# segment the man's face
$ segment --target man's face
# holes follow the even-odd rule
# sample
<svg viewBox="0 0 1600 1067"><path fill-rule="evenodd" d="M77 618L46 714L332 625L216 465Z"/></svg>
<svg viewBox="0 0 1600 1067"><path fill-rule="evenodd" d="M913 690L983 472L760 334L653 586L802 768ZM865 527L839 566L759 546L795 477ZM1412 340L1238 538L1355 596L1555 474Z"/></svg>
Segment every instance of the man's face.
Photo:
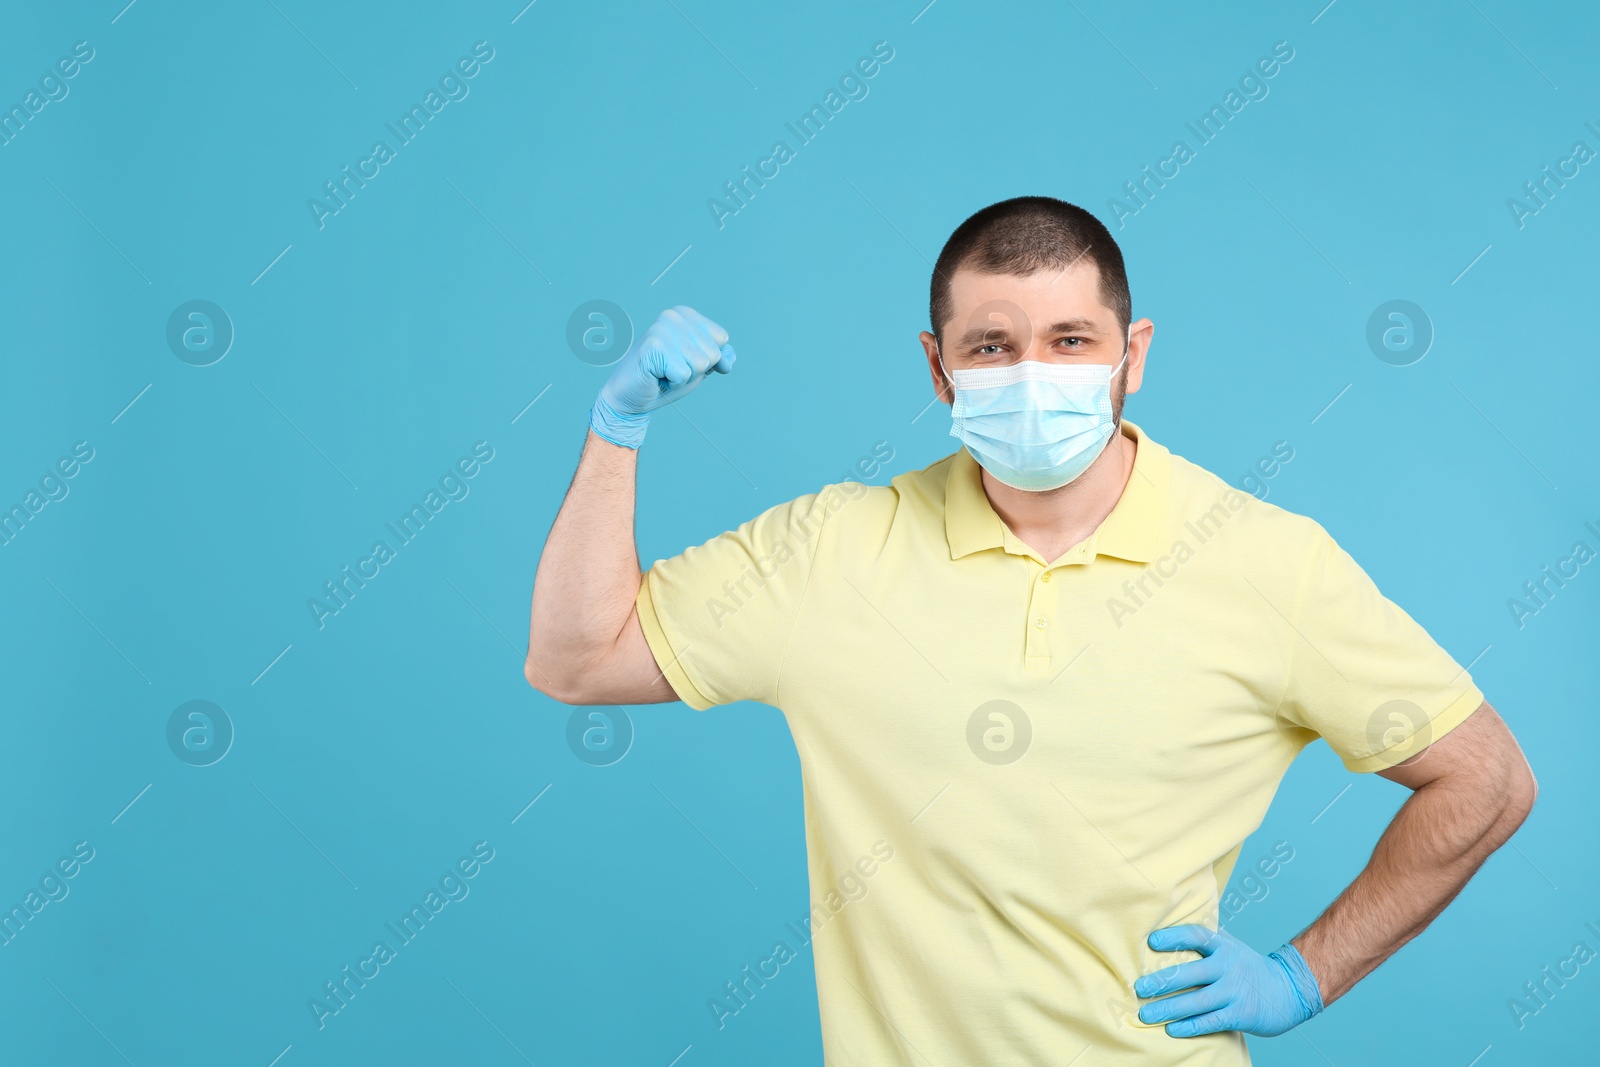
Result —
<svg viewBox="0 0 1600 1067"><path fill-rule="evenodd" d="M1014 364L1021 360L1069 364L1099 364L1114 366L1123 360L1125 340L1128 362L1113 387L1113 409L1119 419L1125 394L1137 392L1142 383L1144 357L1154 330L1149 318L1131 323L1131 336L1124 334L1113 311L1101 303L1098 270L1092 262L1081 261L1065 269L1051 269L1024 275L984 273L964 267L956 271L951 284L953 315L940 326L942 341L926 330L920 334L937 394L948 404L954 400L939 361L948 371Z"/></svg>

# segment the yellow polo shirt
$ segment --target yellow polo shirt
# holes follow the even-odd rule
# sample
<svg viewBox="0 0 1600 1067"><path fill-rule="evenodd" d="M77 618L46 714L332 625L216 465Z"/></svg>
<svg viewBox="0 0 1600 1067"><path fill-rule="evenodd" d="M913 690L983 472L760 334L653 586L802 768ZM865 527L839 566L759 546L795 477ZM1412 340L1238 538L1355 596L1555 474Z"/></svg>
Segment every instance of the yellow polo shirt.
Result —
<svg viewBox="0 0 1600 1067"><path fill-rule="evenodd" d="M1240 1065L1250 1061L1239 1033L1178 1040L1137 1020L1136 977L1196 954L1151 952L1144 941L1152 929L1188 922L1217 927L1219 892L1295 755L1320 735L1353 772L1394 765L1461 723L1484 699L1468 674L1374 584L1317 523L1241 492L1122 423L1138 447L1133 472L1115 509L1087 540L1048 562L1014 536L987 502L977 465L965 449L881 487L839 482L780 506L648 570L636 603L651 651L680 698L695 709L752 700L781 708L793 733L803 777L816 976L826 1059L831 1066L1105 1063ZM731 1012L760 989L748 976L720 1002Z"/></svg>

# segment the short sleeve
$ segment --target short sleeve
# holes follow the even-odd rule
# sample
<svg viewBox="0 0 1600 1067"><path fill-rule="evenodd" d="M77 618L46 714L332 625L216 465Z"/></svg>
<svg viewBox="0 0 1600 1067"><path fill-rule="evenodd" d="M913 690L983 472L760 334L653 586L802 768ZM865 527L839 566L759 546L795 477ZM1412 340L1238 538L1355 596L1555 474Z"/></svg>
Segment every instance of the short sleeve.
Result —
<svg viewBox="0 0 1600 1067"><path fill-rule="evenodd" d="M747 699L776 705L778 683L785 653L812 573L828 507L825 496L831 487L773 507L738 527L669 559L657 561L645 574L635 602L641 626L655 660L682 701L698 711Z"/></svg>
<svg viewBox="0 0 1600 1067"><path fill-rule="evenodd" d="M1392 767L1423 749L1461 723L1484 702L1470 675L1400 608L1384 597L1367 574L1320 526L1292 619L1297 634L1289 660L1289 676L1278 714L1287 721L1322 736L1351 772L1372 772Z"/></svg>

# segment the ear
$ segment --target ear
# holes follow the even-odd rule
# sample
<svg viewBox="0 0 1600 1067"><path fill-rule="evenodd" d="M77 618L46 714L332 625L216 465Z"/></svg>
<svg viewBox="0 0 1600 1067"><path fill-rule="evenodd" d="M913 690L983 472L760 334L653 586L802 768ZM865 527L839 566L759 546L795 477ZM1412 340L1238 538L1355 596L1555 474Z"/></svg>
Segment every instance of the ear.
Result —
<svg viewBox="0 0 1600 1067"><path fill-rule="evenodd" d="M1145 358L1153 338L1153 321L1147 318L1141 318L1130 323L1130 338L1128 343L1126 393L1130 395L1136 393L1142 385L1143 372L1145 368Z"/></svg>
<svg viewBox="0 0 1600 1067"><path fill-rule="evenodd" d="M919 339L924 349L936 397L948 405L954 403L950 385L940 365L938 343L933 334L927 331L919 333Z"/></svg>

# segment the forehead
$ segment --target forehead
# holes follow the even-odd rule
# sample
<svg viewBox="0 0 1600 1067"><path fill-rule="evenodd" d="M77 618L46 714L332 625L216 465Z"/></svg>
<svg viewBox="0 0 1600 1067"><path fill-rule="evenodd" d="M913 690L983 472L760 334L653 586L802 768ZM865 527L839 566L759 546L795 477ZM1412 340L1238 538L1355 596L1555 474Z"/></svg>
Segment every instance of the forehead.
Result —
<svg viewBox="0 0 1600 1067"><path fill-rule="evenodd" d="M1011 305L1019 307L1033 322L1049 322L1064 318L1089 318L1110 322L1115 314L1102 303L1098 267L1086 258L1064 269L1051 268L1023 275L990 273L962 266L952 277L950 289L952 317L951 326L960 327L978 308Z"/></svg>

